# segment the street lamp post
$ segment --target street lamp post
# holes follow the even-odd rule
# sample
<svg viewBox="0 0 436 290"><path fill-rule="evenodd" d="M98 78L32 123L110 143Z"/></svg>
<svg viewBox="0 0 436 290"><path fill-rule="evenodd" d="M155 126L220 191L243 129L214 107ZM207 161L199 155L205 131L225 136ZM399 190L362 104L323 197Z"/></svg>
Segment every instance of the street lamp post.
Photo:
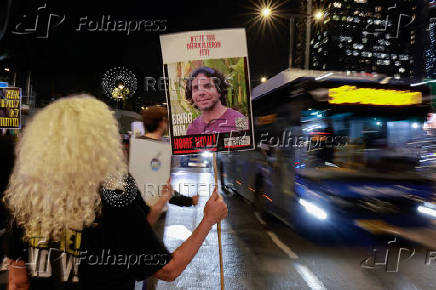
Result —
<svg viewBox="0 0 436 290"><path fill-rule="evenodd" d="M293 47L295 31L294 27L295 25L295 18L302 18L306 20L306 31L305 54L305 60L304 67L305 69L309 69L310 56L310 51L311 29L312 7L312 0L307 0L307 7L306 14L290 14L290 43L289 64L290 68L292 68L293 62Z"/></svg>
<svg viewBox="0 0 436 290"><path fill-rule="evenodd" d="M306 31L305 52L305 61L304 65L305 69L309 69L310 53L311 28L311 14L305 15L307 14L290 14L290 45L289 60L289 64L290 68L292 67L293 63L293 56L294 58L293 51L295 30L294 28L295 24L295 20L296 18L305 19L306 21Z"/></svg>
<svg viewBox="0 0 436 290"><path fill-rule="evenodd" d="M294 53L293 49L295 37L295 28L294 30L295 23L295 19L306 19L306 30L305 49L304 68L309 70L310 60L310 46L312 30L312 19L316 21L320 21L324 19L324 12L321 10L319 10L313 14L312 0L307 0L306 10L306 14L286 14L286 16L289 16L290 22L290 40L289 63L290 69L293 65ZM260 10L261 18L267 19L271 17L274 11L270 7L266 7Z"/></svg>

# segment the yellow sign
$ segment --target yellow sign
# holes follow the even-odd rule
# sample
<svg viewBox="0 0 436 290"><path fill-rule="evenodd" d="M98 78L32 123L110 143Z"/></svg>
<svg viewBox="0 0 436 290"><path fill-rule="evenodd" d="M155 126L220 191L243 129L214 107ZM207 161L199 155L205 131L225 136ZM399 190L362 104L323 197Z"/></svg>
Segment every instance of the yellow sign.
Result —
<svg viewBox="0 0 436 290"><path fill-rule="evenodd" d="M422 102L422 93L405 90L390 90L386 89L364 88L358 88L355 86L350 86L346 85L338 88L329 89L329 104L347 104L370 105L380 105L399 106L421 104Z"/></svg>
<svg viewBox="0 0 436 290"><path fill-rule="evenodd" d="M21 124L21 91L19 88L8 87L4 88L0 88L0 128L9 129L19 129Z"/></svg>
<svg viewBox="0 0 436 290"><path fill-rule="evenodd" d="M266 116L261 116L257 117L257 125L265 125L273 123L276 120L277 114L273 113L275 114L264 115Z"/></svg>

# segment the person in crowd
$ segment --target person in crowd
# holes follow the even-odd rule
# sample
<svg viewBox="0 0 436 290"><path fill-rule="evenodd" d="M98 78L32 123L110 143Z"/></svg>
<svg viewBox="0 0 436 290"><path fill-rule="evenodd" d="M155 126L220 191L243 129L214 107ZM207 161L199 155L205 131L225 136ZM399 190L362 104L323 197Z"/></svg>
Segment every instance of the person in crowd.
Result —
<svg viewBox="0 0 436 290"><path fill-rule="evenodd" d="M168 114L167 109L162 106L152 106L143 111L143 122L146 133L142 136L141 136L136 139L142 139L146 142L166 142L161 139L168 133ZM198 204L199 195L196 195L192 197L182 195L178 192L174 190L174 195L169 201L170 204L181 206L189 207ZM166 154L171 155L170 151Z"/></svg>
<svg viewBox="0 0 436 290"><path fill-rule="evenodd" d="M185 96L188 102L201 112L201 115L192 121L187 128L187 135L205 134L214 133L223 133L238 130L237 121L247 119L243 114L226 106L227 102L227 91L229 86L223 74L219 71L209 67L204 66L198 68L192 72L186 84L185 92Z"/></svg>
<svg viewBox="0 0 436 290"><path fill-rule="evenodd" d="M147 146L147 142L166 142L161 139L168 133L168 114L167 109L162 106L152 106L144 110L142 115L144 128L146 132L143 136L137 137L137 139L141 139L145 142L144 146ZM198 204L199 196L197 195L191 197L182 195L178 192L174 190L174 194L168 202L171 204L188 207ZM155 222L153 229L159 238L163 238L166 220L166 213L167 207L163 207L162 214ZM151 278L143 282L143 289L151 290L156 288L157 284L157 279ZM171 156L171 150L166 153Z"/></svg>
<svg viewBox="0 0 436 290"><path fill-rule="evenodd" d="M203 219L187 240L171 254L154 233L149 222L151 215L160 213L159 209L149 208L139 197L138 190L132 177L128 175L128 169L119 136L117 122L106 104L88 95L76 95L57 100L40 111L26 127L16 149L16 159L8 187L4 195L4 201L11 215L10 223L5 243L5 251L9 261L9 289L125 289L134 289L134 280L143 280L151 276L167 281L172 281L180 275L195 255L214 224L227 216L227 206L215 189L205 206ZM173 194L169 183L161 192L161 204L166 204Z"/></svg>

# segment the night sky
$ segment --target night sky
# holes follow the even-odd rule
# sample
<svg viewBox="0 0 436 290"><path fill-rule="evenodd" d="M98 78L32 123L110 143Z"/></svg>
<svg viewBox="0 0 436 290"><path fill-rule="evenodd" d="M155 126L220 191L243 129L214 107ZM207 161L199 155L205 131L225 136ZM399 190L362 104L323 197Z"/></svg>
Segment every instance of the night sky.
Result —
<svg viewBox="0 0 436 290"><path fill-rule="evenodd" d="M162 63L159 39L159 34L184 31L246 27L252 87L258 85L260 77L264 75L270 77L280 72L288 67L289 42L289 22L284 14L295 11L296 0L286 1L275 1L273 5L278 5L273 27L269 25L262 27L260 21L255 21L256 9L262 2L258 1L157 1L129 0L112 2L91 0L63 1L23 1L13 1L7 31L0 43L0 54L8 54L7 58L0 61L1 71L5 65L17 71L17 85L24 86L28 70L32 72L32 84L39 101L60 97L70 93L85 91L102 97L101 78L105 71L117 66L121 66L132 70L138 79L138 88L136 96L144 105L164 102L164 92L145 92L143 82L144 77L162 77ZM150 29L166 31L141 31L131 32L128 36L126 31L86 31L83 25L81 31L77 31L82 16L88 20L101 21L103 15L110 16L112 20L149 20L158 21ZM36 32L25 35L18 35L12 33L18 23L29 26L33 23L39 7L45 3L47 8L40 11L40 24ZM36 38L46 34L45 27L50 14L65 15L65 20L59 26L50 28L48 38ZM59 20L59 16L52 16L53 27ZM4 7L8 0L0 0Z"/></svg>

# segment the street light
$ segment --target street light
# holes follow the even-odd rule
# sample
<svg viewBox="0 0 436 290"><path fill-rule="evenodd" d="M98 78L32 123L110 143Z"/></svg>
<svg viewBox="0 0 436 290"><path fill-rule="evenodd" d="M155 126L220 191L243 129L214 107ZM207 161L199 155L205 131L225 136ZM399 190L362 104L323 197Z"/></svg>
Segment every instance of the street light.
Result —
<svg viewBox="0 0 436 290"><path fill-rule="evenodd" d="M262 82L260 83L265 83L267 81L267 77L263 76L262 76L260 80Z"/></svg>
<svg viewBox="0 0 436 290"><path fill-rule="evenodd" d="M7 72L11 71L10 70L10 69L6 67L6 68L3 69Z"/></svg>
<svg viewBox="0 0 436 290"><path fill-rule="evenodd" d="M321 10L319 10L315 12L314 16L313 16L316 21L320 21L324 19L324 12Z"/></svg>
<svg viewBox="0 0 436 290"><path fill-rule="evenodd" d="M293 50L295 34L295 30L294 27L296 23L296 19L304 19L306 23L305 44L305 49L304 68L309 70L310 56L310 45L312 33L312 23L321 21L325 19L327 15L326 11L321 9L313 11L313 0L307 0L305 13L290 13L280 13L278 9L280 5L274 4L264 4L264 7L256 5L256 9L257 17L254 19L260 20L263 26L267 23L272 24L274 18L279 16L286 17L290 17L290 41L289 64L290 69L293 64L293 60L294 54Z"/></svg>
<svg viewBox="0 0 436 290"><path fill-rule="evenodd" d="M265 8L262 8L261 13L262 17L267 18L271 16L272 15L272 11L271 8L267 7L263 7Z"/></svg>

